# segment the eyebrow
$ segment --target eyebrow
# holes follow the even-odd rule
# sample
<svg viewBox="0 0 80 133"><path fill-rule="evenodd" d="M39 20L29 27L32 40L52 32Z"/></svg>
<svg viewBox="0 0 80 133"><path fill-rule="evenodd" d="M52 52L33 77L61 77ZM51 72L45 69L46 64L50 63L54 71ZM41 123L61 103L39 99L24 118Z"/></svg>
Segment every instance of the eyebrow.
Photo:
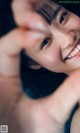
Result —
<svg viewBox="0 0 80 133"><path fill-rule="evenodd" d="M37 8L37 13L39 13L42 17L43 15L43 17L49 25L52 23L52 22L56 17L59 11L61 10L62 6L58 5L55 10L53 7L52 9L52 4L54 4L49 2L51 1L49 1L45 3L38 9Z"/></svg>

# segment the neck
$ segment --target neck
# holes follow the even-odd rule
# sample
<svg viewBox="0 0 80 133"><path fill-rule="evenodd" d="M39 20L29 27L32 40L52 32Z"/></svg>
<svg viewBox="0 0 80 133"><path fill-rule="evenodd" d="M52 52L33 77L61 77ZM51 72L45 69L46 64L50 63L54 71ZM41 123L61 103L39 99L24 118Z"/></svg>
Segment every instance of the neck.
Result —
<svg viewBox="0 0 80 133"><path fill-rule="evenodd" d="M78 70L79 69L73 69L75 70L65 72L65 74L67 74L69 76L74 72Z"/></svg>

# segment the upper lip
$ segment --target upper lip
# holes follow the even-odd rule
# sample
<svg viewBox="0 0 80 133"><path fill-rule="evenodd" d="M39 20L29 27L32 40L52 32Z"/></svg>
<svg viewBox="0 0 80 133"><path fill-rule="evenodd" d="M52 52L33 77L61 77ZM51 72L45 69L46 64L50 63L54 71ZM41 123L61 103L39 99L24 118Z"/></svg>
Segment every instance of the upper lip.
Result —
<svg viewBox="0 0 80 133"><path fill-rule="evenodd" d="M77 50L80 45L80 38L77 42L67 55L63 60L64 62L68 59L75 57L80 50L80 47L78 52L76 52L76 54L74 56L70 57L74 50L75 50L76 48ZM78 45L79 45L79 46L78 47Z"/></svg>

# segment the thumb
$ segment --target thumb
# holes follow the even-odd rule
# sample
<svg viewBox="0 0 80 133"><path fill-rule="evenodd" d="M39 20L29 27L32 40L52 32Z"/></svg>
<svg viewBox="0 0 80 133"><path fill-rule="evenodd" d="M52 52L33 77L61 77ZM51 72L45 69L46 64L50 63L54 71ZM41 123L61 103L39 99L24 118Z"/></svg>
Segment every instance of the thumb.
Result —
<svg viewBox="0 0 80 133"><path fill-rule="evenodd" d="M80 70L78 70L75 72L69 77L65 80L63 84L59 87L55 93L50 96L51 97L46 98L45 105L46 103L46 110L49 110L49 113L51 116L52 117L60 123L62 124L66 124L65 123L69 117L72 110L75 105L79 100L80 98L80 83L79 85L80 79Z"/></svg>

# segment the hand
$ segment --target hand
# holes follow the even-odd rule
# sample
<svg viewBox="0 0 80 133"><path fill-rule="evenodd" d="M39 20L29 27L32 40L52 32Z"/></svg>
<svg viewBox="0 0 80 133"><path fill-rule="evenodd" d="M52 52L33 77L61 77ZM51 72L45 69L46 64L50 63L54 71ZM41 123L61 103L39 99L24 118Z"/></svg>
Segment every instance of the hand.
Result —
<svg viewBox="0 0 80 133"><path fill-rule="evenodd" d="M17 25L24 28L25 27L26 28L27 27L31 29L40 30L45 31L47 30L46 26L47 28L47 25L42 17L35 12L36 8L38 8L38 6L39 6L44 2L48 0L22 0L24 1L20 0L13 0L12 4L12 8L14 16L14 19ZM32 22L33 20L33 24Z"/></svg>
<svg viewBox="0 0 80 133"><path fill-rule="evenodd" d="M42 33L39 33L39 32L34 30L33 26L31 27L32 31L30 31L27 27L26 30L20 29L16 29L12 31L2 38L0 40L0 100L0 125L4 124L8 124L9 126L9 132L12 133L27 133L64 133L64 126L66 121L69 117L71 111L74 106L78 101L80 97L80 93L79 84L80 76L79 77L80 70L74 73L59 87L55 93L50 96L43 99L37 100L32 100L25 96L25 95L22 90L20 77L19 73L20 59L19 54L22 49L27 47L27 43L36 43L40 40L37 39L43 37ZM74 88L71 87L73 86Z"/></svg>

